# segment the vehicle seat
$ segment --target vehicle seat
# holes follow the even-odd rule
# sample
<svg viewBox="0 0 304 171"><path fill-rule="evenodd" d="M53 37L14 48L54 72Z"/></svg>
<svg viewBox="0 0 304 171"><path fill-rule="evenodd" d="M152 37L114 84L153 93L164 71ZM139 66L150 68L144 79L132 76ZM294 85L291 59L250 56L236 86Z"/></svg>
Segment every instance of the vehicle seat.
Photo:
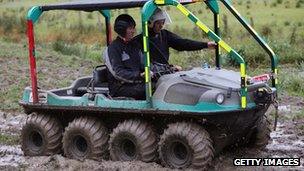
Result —
<svg viewBox="0 0 304 171"><path fill-rule="evenodd" d="M93 72L93 82L95 87L101 86L105 86L105 82L106 83L108 82L107 75L107 69L105 65L103 65L95 67L94 71Z"/></svg>
<svg viewBox="0 0 304 171"><path fill-rule="evenodd" d="M109 92L107 74L107 69L105 65L100 65L102 66L97 66L93 71L93 75L85 86L78 87L76 90L76 94L80 95L80 96L86 93L95 94L103 94L108 97L109 96Z"/></svg>
<svg viewBox="0 0 304 171"><path fill-rule="evenodd" d="M107 73L107 69L105 65L101 65L96 67L95 68L93 72L93 76L91 86L93 92L97 94L103 94L108 95L109 93L108 84Z"/></svg>

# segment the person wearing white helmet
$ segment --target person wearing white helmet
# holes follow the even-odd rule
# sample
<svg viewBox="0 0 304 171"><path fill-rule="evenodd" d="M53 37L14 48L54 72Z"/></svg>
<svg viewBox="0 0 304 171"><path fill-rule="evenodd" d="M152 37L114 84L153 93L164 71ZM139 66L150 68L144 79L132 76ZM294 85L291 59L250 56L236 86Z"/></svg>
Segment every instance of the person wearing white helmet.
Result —
<svg viewBox="0 0 304 171"><path fill-rule="evenodd" d="M214 49L217 45L215 42L203 42L182 38L179 36L163 28L164 25L167 24L171 23L171 20L169 16L165 10L161 10L160 8L157 8L154 13L151 17L149 21L149 25L148 25L150 41L149 46L150 50L150 54L152 62L164 64L169 64L169 47L179 51L189 51L200 50L206 48ZM174 66L175 69L179 71L183 69L179 66L175 65Z"/></svg>

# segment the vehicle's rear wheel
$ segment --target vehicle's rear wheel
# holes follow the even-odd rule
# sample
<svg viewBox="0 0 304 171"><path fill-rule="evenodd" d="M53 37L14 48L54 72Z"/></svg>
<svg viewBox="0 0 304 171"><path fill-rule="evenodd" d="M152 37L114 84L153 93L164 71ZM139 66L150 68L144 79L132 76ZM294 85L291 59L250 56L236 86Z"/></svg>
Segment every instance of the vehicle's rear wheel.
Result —
<svg viewBox="0 0 304 171"><path fill-rule="evenodd" d="M110 148L110 155L112 160L117 161L125 161L140 160L146 162L151 162L155 160L157 156L157 139L156 134L148 123L137 120L128 120L121 123L115 128L110 136L110 142L109 140Z"/></svg>
<svg viewBox="0 0 304 171"><path fill-rule="evenodd" d="M214 155L214 151L211 139L207 131L206 131L201 127L195 124L182 122L183 123L179 123L169 124L167 129L166 129L161 137L159 144L159 154L162 164L167 167L182 169L190 167L202 170L206 170L208 166L212 160Z"/></svg>
<svg viewBox="0 0 304 171"><path fill-rule="evenodd" d="M250 138L249 143L249 145L255 148L262 149L264 149L267 145L269 142L271 138L270 139L271 127L270 129L271 124L265 114L263 117L260 117L256 124L256 128L255 128L253 133Z"/></svg>
<svg viewBox="0 0 304 171"><path fill-rule="evenodd" d="M21 136L22 145L21 147L25 155L30 156L36 156L51 155L60 153L62 145L61 143L62 139L62 135L63 129L61 123L56 119L48 115L44 114L38 114L34 113L27 116L26 124L24 125L22 129Z"/></svg>
<svg viewBox="0 0 304 171"><path fill-rule="evenodd" d="M65 130L63 137L63 144L64 154L69 158L81 160L88 159L100 160L107 157L108 141L109 137L107 129L103 124L103 123L96 118L90 117L80 117L71 122Z"/></svg>

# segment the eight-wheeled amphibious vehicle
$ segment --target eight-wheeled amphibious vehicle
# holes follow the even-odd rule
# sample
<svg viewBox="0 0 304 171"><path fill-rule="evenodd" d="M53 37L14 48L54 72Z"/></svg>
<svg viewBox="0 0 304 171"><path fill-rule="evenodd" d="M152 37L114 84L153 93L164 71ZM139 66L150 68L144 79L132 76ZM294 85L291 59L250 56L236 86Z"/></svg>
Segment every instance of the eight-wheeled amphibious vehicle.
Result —
<svg viewBox="0 0 304 171"><path fill-rule="evenodd" d="M258 147L265 147L268 142L270 130L265 113L270 104L274 103L276 97L277 75L277 58L275 54L266 43L240 15L228 0L205 0L204 2L214 14L214 32L209 28L183 5L190 3L203 3L199 0L96 0L87 0L85 1L75 1L53 5L35 6L30 9L27 17L31 86L24 89L23 99L19 102L28 116L22 131L22 149L25 155L31 156L50 155L61 153L67 157L80 160L87 159L108 159L120 161L140 160L146 162L159 162L166 167L177 168L189 168L206 169L212 160L224 147L237 143L250 143ZM113 98L109 96L106 67L102 66L96 67L93 76L82 77L74 81L70 87L50 90L44 90L42 86L38 89L37 80L34 34L34 24L44 12L55 10L73 10L90 12L98 11L105 17L107 41L110 45L111 39L110 9L142 7L141 14L143 38L143 47L145 59L146 100L136 100L128 98ZM215 68L195 68L191 70L172 73L161 76L156 85L154 92L151 85L149 48L148 21L156 8L165 5L173 6L190 20L218 44L216 51ZM225 6L250 33L269 55L271 59L271 74L254 77L246 76L246 66L243 58L220 37L219 16L219 1ZM239 63L239 72L220 68L220 48L226 51L232 59Z"/></svg>

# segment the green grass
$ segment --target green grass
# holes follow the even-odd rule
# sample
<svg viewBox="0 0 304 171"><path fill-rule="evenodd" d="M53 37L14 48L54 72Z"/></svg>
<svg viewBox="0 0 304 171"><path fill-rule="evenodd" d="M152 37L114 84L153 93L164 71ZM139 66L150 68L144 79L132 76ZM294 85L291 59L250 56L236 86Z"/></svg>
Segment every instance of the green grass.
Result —
<svg viewBox="0 0 304 171"><path fill-rule="evenodd" d="M294 118L296 120L304 119L304 110L302 110L300 111L294 115ZM302 125L302 126L304 126ZM304 128L304 127L303 128Z"/></svg>
<svg viewBox="0 0 304 171"><path fill-rule="evenodd" d="M19 136L15 135L10 135L1 133L0 136L0 144L11 145L15 145L19 144Z"/></svg>
<svg viewBox="0 0 304 171"><path fill-rule="evenodd" d="M51 44L43 44L42 46L38 45L36 47L38 82L38 86L44 89L49 89L65 87L69 86L72 82L74 80L80 76L90 75L94 67L101 64L100 55L98 59L93 55L92 60L85 55L90 55L92 52L85 54L80 54L79 56L73 55L64 55L60 52L53 51ZM16 43L0 41L0 64L2 68L0 72L0 100L2 103L0 106L0 110L22 110L18 104L18 103L22 96L23 90L26 86L30 86L30 81L28 61L28 51L26 47L23 43Z"/></svg>

